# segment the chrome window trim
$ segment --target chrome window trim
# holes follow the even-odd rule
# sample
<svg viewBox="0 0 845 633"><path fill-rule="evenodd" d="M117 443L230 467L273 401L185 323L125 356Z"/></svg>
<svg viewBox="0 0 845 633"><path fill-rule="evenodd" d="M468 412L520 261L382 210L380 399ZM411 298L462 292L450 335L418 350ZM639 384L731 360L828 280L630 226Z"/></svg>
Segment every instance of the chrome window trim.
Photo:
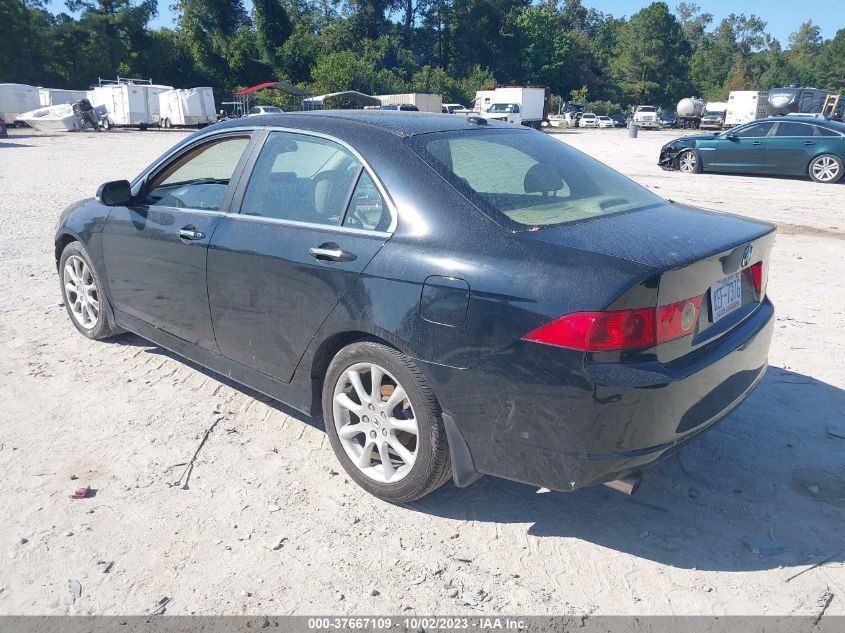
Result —
<svg viewBox="0 0 845 633"><path fill-rule="evenodd" d="M347 150L359 161L377 187L391 215L391 223L385 231L377 231L347 227L340 225L331 225L257 216L246 215L242 213L240 208L227 214L233 218L238 217L296 226L302 228L319 228L351 233L375 236L389 236L394 233L398 225L398 211L381 180L369 164L356 149L344 141L325 133L279 126L263 126L255 129L267 131L267 139L272 132L280 132L315 137L335 143ZM266 143L266 139L259 150L259 155ZM249 182L247 182L244 191L249 188Z"/></svg>
<svg viewBox="0 0 845 633"><path fill-rule="evenodd" d="M228 213L228 217L232 219L240 219L248 221L263 223L278 224L301 228L325 230L333 232L347 233L359 235L363 235L375 237L388 238L392 236L392 232L352 228L338 225L334 225L304 222L284 219L242 214L240 213Z"/></svg>

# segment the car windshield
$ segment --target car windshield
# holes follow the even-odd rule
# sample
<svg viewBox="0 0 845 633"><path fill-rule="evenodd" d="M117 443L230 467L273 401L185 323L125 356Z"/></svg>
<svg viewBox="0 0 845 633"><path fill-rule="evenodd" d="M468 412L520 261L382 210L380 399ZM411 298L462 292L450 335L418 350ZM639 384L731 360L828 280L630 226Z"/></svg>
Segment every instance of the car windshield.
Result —
<svg viewBox="0 0 845 633"><path fill-rule="evenodd" d="M656 112L656 108L654 107L650 107L646 106L644 107L640 107L636 110L639 112L650 113Z"/></svg>
<svg viewBox="0 0 845 633"><path fill-rule="evenodd" d="M281 113L282 111L280 108L271 106L265 106L261 108L263 109L264 113Z"/></svg>
<svg viewBox="0 0 845 633"><path fill-rule="evenodd" d="M492 104L487 112L500 113L507 113L512 112L513 108L513 104Z"/></svg>
<svg viewBox="0 0 845 633"><path fill-rule="evenodd" d="M518 130L482 129L419 135L410 138L408 142L412 149L450 184L494 220L517 230L530 230L545 226L557 225L662 204L663 200L612 169L559 141L544 134Z"/></svg>

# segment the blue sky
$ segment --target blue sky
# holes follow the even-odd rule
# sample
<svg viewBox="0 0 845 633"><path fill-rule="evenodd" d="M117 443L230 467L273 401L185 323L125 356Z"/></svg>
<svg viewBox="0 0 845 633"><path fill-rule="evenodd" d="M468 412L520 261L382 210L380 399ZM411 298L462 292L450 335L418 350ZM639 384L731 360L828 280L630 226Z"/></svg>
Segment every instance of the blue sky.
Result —
<svg viewBox="0 0 845 633"><path fill-rule="evenodd" d="M705 11L713 14L715 23L732 12L750 14L756 14L768 23L767 30L786 47L789 36L803 21L810 19L821 27L823 38L832 38L838 29L845 28L845 11L841 0L812 0L801 3L800 10L796 10L796 4L778 0L746 0L740 3L735 0L698 0L697 2ZM584 0L584 6L591 7L603 12L627 17L651 3L647 0ZM152 27L173 26L173 15L168 8L172 0L159 0L159 16L152 22ZM49 6L52 11L58 13L66 10L63 0L50 0ZM667 0L667 3L673 10L678 0ZM247 6L251 5L250 0L245 0Z"/></svg>

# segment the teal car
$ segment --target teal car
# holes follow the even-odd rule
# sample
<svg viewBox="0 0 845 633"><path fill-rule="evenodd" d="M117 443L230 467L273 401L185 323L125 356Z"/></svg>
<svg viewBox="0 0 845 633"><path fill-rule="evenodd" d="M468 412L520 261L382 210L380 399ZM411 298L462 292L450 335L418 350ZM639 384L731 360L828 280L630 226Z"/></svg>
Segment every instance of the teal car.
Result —
<svg viewBox="0 0 845 633"><path fill-rule="evenodd" d="M762 119L715 134L698 134L675 139L662 147L659 162L662 168L686 173L715 172L759 174L785 176L804 176L821 183L836 183L845 173L845 123L822 118L786 116Z"/></svg>

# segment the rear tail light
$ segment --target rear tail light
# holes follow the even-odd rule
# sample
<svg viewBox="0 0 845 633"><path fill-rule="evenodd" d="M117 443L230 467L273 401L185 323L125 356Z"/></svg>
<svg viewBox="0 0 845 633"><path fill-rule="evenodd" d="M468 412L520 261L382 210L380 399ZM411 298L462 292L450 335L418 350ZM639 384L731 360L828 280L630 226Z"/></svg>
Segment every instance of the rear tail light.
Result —
<svg viewBox="0 0 845 633"><path fill-rule="evenodd" d="M657 343L669 341L692 333L697 322L703 297L699 296L655 308L644 308L616 311L592 312L579 312L563 316L546 324L524 336L522 340L585 351L599 351L649 348Z"/></svg>
<svg viewBox="0 0 845 633"><path fill-rule="evenodd" d="M763 266L762 262L758 262L751 267L752 278L755 290L757 292L758 296L762 296L764 287L764 283Z"/></svg>

